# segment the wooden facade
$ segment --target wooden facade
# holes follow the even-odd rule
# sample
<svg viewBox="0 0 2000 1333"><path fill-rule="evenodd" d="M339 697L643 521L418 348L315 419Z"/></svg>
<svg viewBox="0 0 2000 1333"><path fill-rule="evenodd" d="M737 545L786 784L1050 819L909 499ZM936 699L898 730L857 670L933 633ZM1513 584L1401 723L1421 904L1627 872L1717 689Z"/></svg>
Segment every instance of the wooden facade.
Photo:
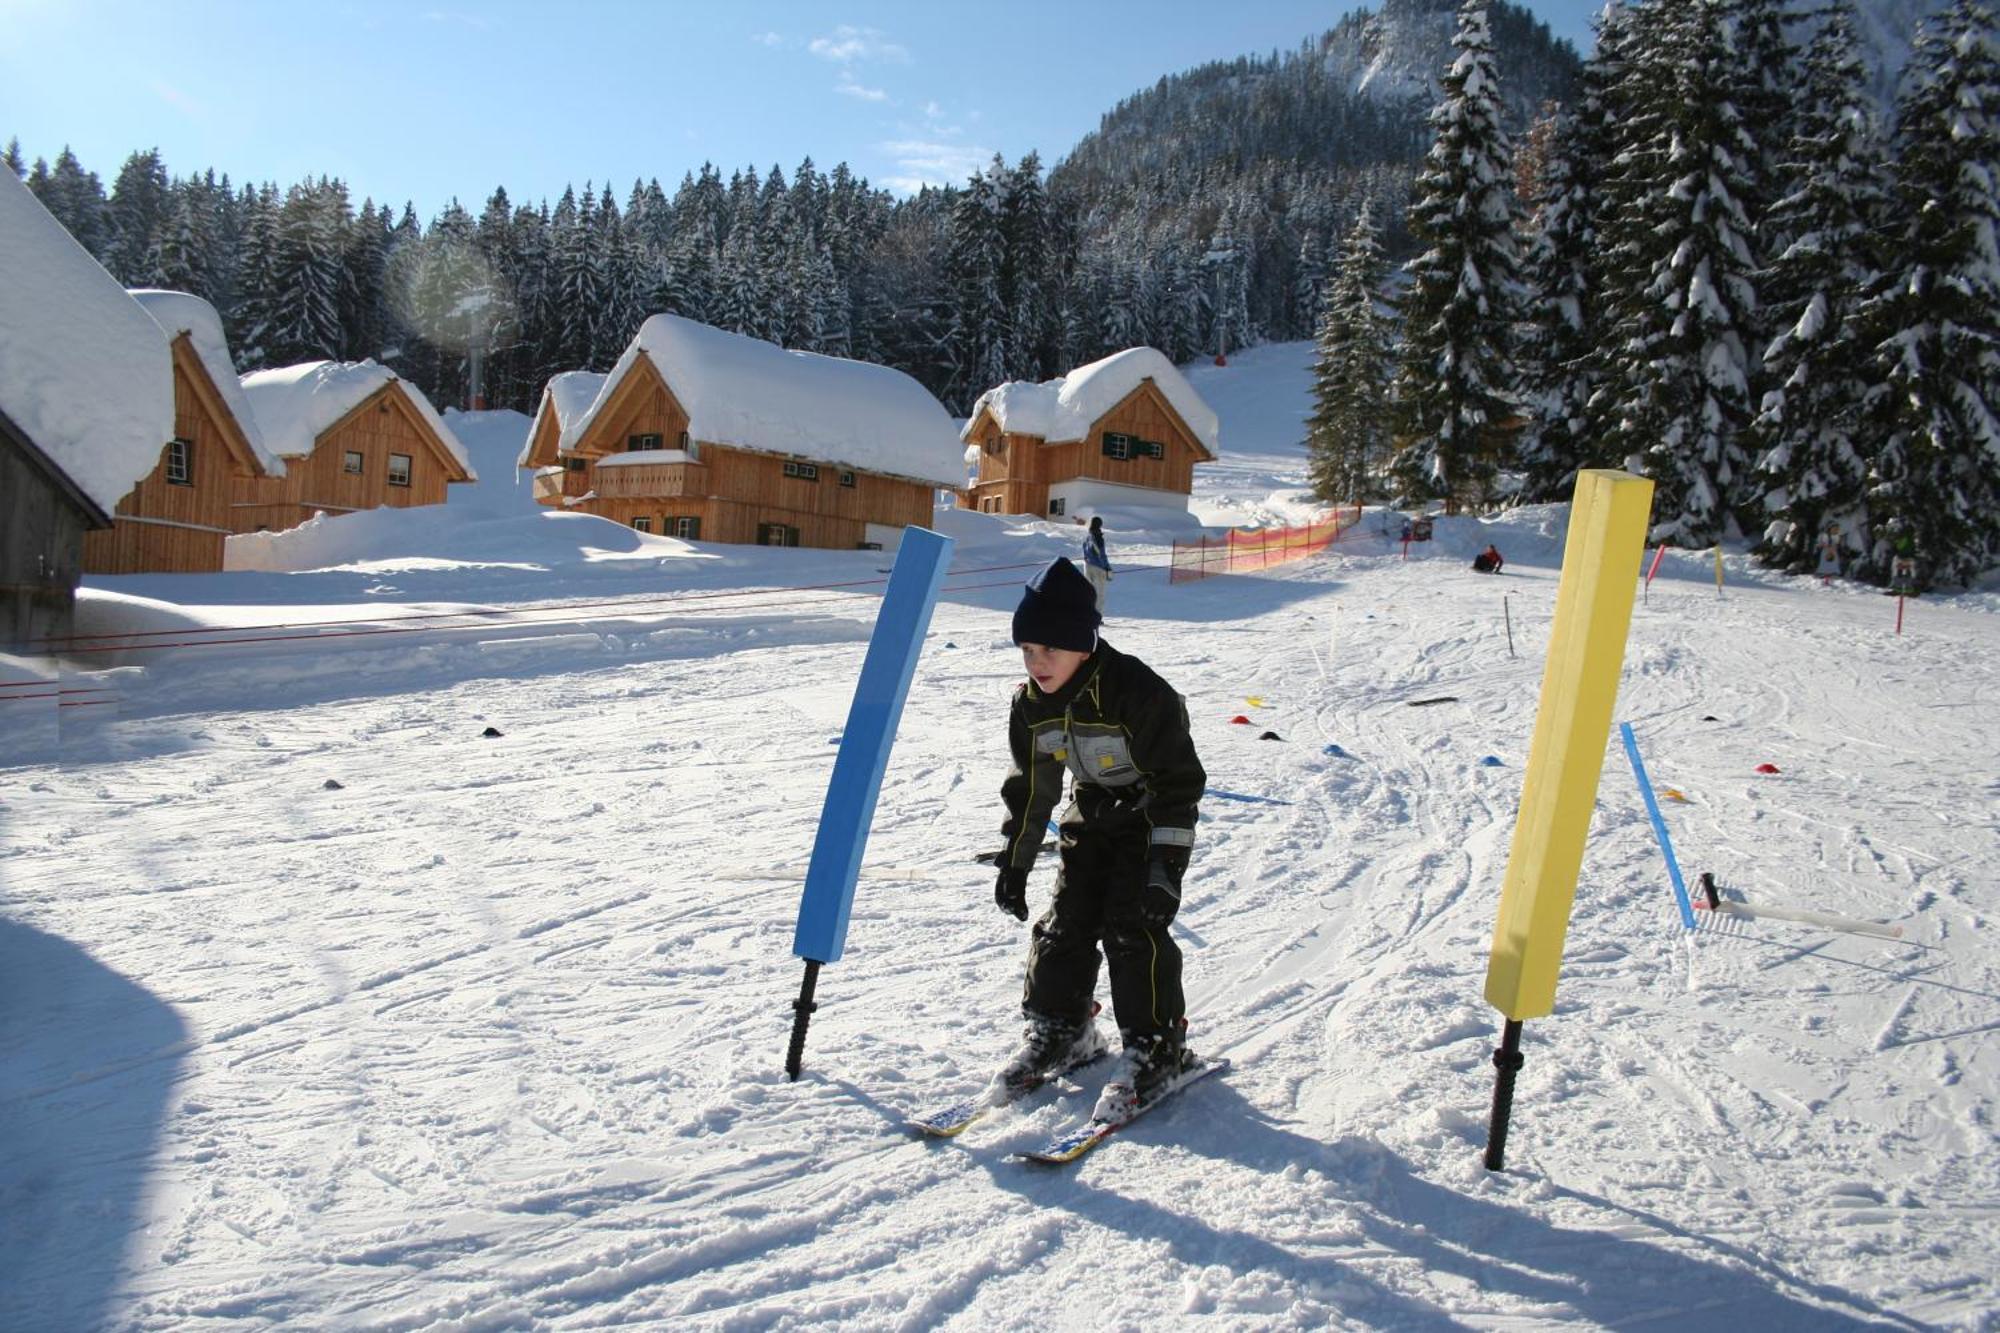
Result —
<svg viewBox="0 0 2000 1333"><path fill-rule="evenodd" d="M978 477L960 496L961 506L986 512L1050 516L1051 486L1078 479L1187 495L1191 494L1194 465L1213 457L1150 377L1142 382L1092 424L1084 440L1050 443L1038 436L1004 432L991 411L984 408L965 434L968 442L980 446ZM1159 445L1159 457L1152 457L1147 445ZM1107 435L1115 438L1107 448Z"/></svg>
<svg viewBox="0 0 2000 1333"><path fill-rule="evenodd" d="M845 467L800 456L773 455L689 438L689 416L648 357L635 360L582 437L566 452L559 450L553 411L531 438L525 466L537 469L534 498L659 534L709 541L851 549L869 544L870 526L893 528L931 523L936 489L931 483ZM624 462L625 458L658 453L660 461Z"/></svg>
<svg viewBox="0 0 2000 1333"><path fill-rule="evenodd" d="M187 331L172 339L175 439L163 448L154 469L117 504L111 529L85 535L82 568L93 575L151 572L217 572L223 568L224 541L231 532L233 482L266 475L256 453L201 360Z"/></svg>
<svg viewBox="0 0 2000 1333"><path fill-rule="evenodd" d="M448 483L472 479L409 398L409 389L399 380L386 383L316 437L310 454L286 458L285 476L238 478L233 482L229 525L233 532L280 531L305 522L318 510L334 515L379 507L407 507L444 503Z"/></svg>
<svg viewBox="0 0 2000 1333"><path fill-rule="evenodd" d="M0 412L0 650L44 655L51 650L50 642L71 633L76 588L82 571L82 549L87 532L109 526L111 519L4 414Z"/></svg>

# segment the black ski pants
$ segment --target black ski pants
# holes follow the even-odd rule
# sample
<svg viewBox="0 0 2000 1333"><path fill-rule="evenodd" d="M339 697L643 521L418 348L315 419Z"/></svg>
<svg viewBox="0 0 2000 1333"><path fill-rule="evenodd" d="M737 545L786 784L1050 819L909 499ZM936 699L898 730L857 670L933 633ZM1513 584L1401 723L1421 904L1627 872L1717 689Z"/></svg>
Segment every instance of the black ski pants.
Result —
<svg viewBox="0 0 2000 1333"><path fill-rule="evenodd" d="M1062 821L1060 843L1061 866L1050 906L1033 928L1024 993L1025 1010L1080 1024L1089 1016L1101 955L1108 961L1114 1016L1126 1043L1179 1029L1185 1016L1181 954L1167 927L1150 927L1139 917L1147 871L1149 831L1142 820L1087 822L1073 805Z"/></svg>

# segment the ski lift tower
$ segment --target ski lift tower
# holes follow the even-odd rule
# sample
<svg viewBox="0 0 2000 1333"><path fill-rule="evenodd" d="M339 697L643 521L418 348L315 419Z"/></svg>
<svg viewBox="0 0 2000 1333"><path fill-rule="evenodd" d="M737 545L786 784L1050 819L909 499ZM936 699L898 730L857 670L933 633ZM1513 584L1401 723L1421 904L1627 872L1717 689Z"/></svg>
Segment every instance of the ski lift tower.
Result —
<svg viewBox="0 0 2000 1333"><path fill-rule="evenodd" d="M1215 277L1215 294L1213 307L1216 338L1215 365L1227 366L1226 353L1227 326L1224 301L1226 277L1232 264L1239 257L1230 233L1219 231L1211 237L1210 247L1202 256L1201 263L1212 269Z"/></svg>

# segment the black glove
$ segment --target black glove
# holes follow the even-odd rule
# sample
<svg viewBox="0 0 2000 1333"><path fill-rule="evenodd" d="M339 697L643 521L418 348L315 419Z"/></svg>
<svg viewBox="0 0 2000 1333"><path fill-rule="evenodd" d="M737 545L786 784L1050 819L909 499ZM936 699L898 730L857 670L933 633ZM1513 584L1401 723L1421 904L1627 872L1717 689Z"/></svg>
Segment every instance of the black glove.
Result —
<svg viewBox="0 0 2000 1333"><path fill-rule="evenodd" d="M1028 918L1026 892L1029 870L1002 864L998 872L994 893L995 902L1001 909L1024 923Z"/></svg>
<svg viewBox="0 0 2000 1333"><path fill-rule="evenodd" d="M1148 926L1163 927L1172 922L1180 906L1181 883L1190 859L1190 853L1184 848L1160 847L1153 850L1149 859L1146 885L1141 904L1141 917Z"/></svg>

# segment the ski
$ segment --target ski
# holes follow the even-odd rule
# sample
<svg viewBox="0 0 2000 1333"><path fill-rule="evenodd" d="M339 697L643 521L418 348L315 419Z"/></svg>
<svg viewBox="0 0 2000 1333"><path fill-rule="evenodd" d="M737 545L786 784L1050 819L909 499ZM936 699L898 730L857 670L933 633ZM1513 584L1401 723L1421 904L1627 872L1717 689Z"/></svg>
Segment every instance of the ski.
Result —
<svg viewBox="0 0 2000 1333"><path fill-rule="evenodd" d="M991 1086L979 1093L912 1117L906 1122L912 1130L929 1137L955 1137L988 1114L1032 1094L1050 1082L1105 1058L1109 1053L1108 1047L1101 1046L1089 1055L1073 1059L1054 1068L1034 1085L1012 1095Z"/></svg>
<svg viewBox="0 0 2000 1333"><path fill-rule="evenodd" d="M1197 1081L1228 1068L1231 1062L1225 1057L1204 1060L1199 1060L1169 1084L1150 1101L1116 1118L1091 1120L1057 1137L1041 1148L1016 1154L1019 1160L1052 1165L1066 1164L1081 1157L1116 1132Z"/></svg>

